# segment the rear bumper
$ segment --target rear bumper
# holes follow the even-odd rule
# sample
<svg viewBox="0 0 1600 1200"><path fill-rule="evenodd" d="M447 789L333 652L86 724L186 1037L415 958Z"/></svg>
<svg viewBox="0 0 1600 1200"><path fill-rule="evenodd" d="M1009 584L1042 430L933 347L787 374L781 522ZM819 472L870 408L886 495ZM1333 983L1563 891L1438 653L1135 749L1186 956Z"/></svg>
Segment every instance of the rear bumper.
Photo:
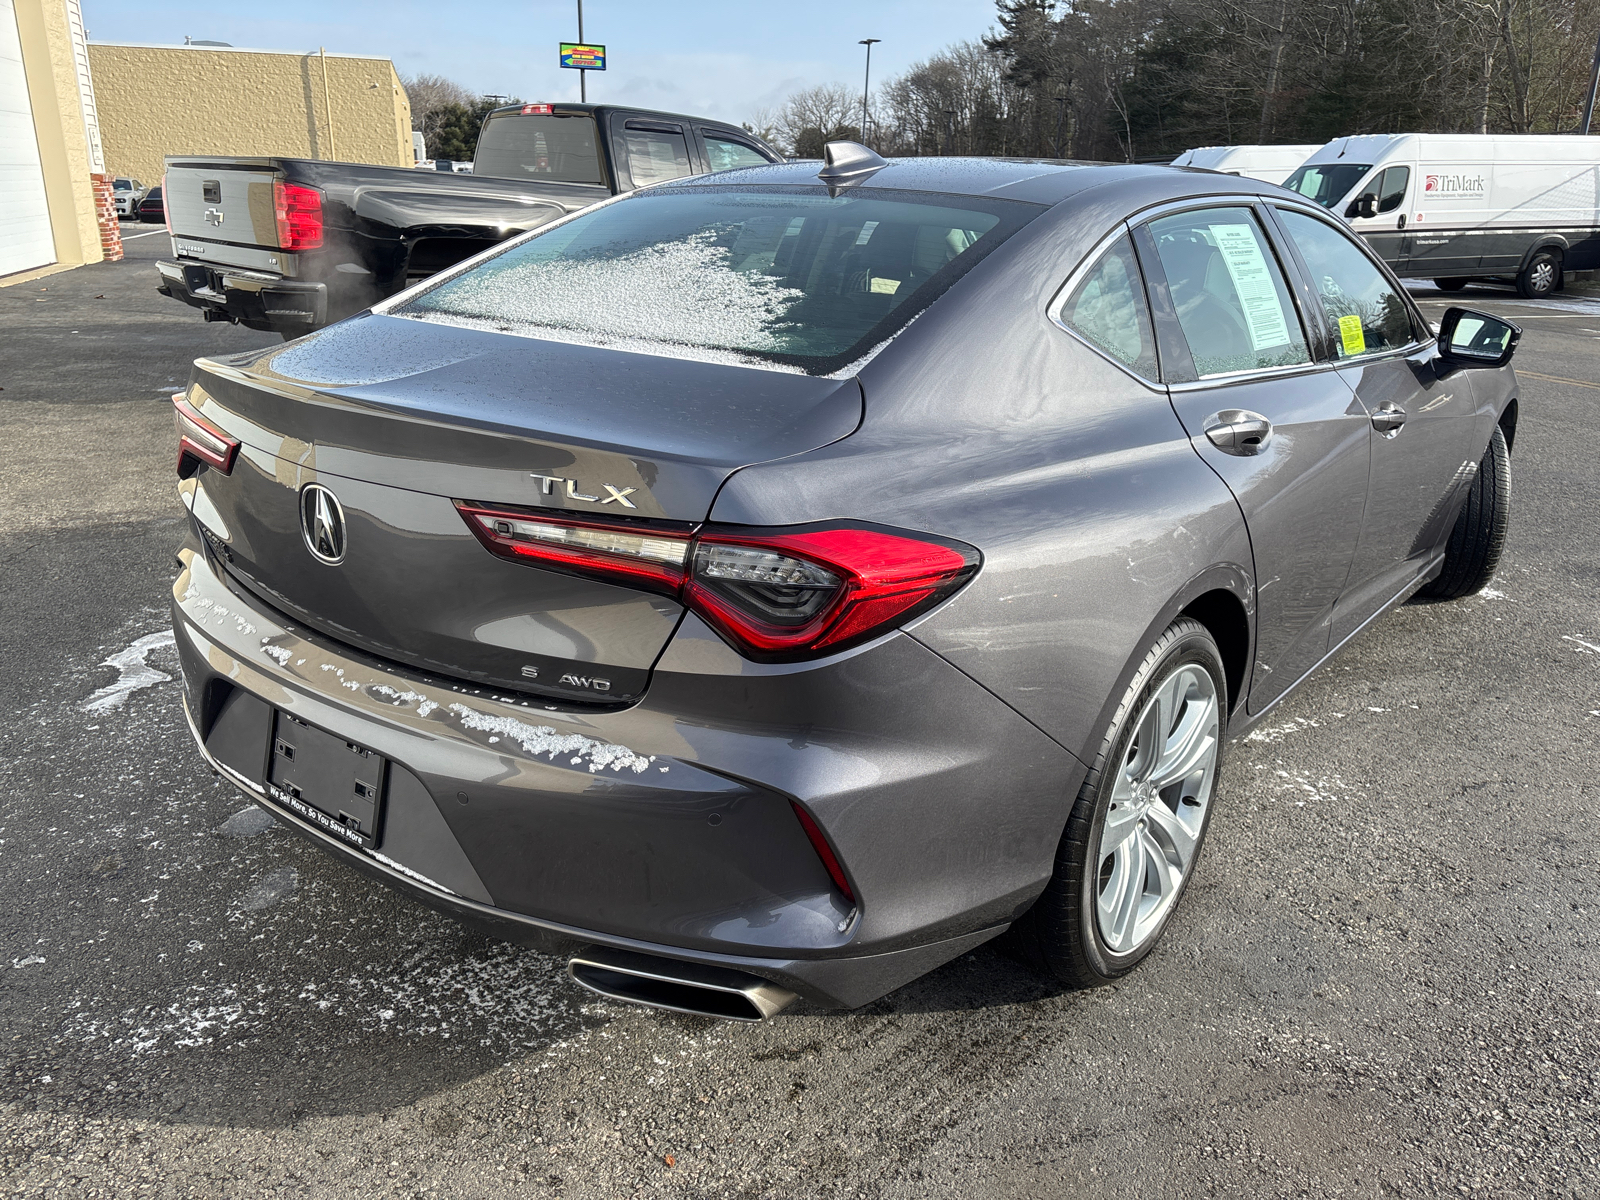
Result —
<svg viewBox="0 0 1600 1200"><path fill-rule="evenodd" d="M174 594L174 617L191 729L207 761L280 821L373 878L500 936L553 949L587 943L745 971L832 1008L865 1004L998 934L1029 905L1049 876L1066 810L1082 779L1076 760L924 647L899 634L826 667L743 669L721 643L687 630L666 651L646 698L628 710L602 713L468 691L407 674L301 631L230 585L202 551L186 547ZM270 734L239 735L238 712L279 711L384 756L391 766L377 845L359 849L273 798L260 765L271 755ZM790 806L803 803L839 853L859 901L854 908L831 887Z"/></svg>
<svg viewBox="0 0 1600 1200"><path fill-rule="evenodd" d="M326 284L294 281L279 276L181 259L175 262L157 261L160 282L158 291L204 311L208 320L228 320L261 330L297 337L327 324L328 301Z"/></svg>

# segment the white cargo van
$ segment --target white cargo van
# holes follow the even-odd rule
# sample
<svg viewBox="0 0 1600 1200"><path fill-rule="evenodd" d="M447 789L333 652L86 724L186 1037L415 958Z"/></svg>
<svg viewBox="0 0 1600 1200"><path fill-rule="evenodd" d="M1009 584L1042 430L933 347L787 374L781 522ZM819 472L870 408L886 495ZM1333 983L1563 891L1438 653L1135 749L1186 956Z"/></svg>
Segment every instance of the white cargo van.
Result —
<svg viewBox="0 0 1600 1200"><path fill-rule="evenodd" d="M1563 286L1564 272L1600 267L1600 138L1570 135L1455 135L1401 134L1339 138L1318 149L1284 184L1343 216L1401 276L1433 278L1440 287L1453 291L1473 278L1510 278L1525 297L1542 297Z"/></svg>
<svg viewBox="0 0 1600 1200"><path fill-rule="evenodd" d="M1319 147L1315 145L1242 145L1194 148L1186 151L1172 162L1171 166L1203 168L1280 184Z"/></svg>

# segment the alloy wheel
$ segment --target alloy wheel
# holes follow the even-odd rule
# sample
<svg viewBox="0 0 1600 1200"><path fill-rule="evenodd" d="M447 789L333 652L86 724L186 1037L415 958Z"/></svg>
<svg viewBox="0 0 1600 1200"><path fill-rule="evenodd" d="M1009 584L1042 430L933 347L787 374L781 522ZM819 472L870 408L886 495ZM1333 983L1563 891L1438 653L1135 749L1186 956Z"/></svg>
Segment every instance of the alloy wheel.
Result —
<svg viewBox="0 0 1600 1200"><path fill-rule="evenodd" d="M1530 270L1530 283L1533 290L1541 292L1551 289L1554 281L1554 265L1548 260L1542 260L1533 264Z"/></svg>
<svg viewBox="0 0 1600 1200"><path fill-rule="evenodd" d="M1096 852L1096 914L1101 937L1112 953L1125 954L1136 950L1157 931L1176 900L1196 858L1215 779L1220 733L1220 712L1215 681L1204 667L1190 663L1179 668L1161 684L1138 717L1133 736L1116 773Z"/></svg>

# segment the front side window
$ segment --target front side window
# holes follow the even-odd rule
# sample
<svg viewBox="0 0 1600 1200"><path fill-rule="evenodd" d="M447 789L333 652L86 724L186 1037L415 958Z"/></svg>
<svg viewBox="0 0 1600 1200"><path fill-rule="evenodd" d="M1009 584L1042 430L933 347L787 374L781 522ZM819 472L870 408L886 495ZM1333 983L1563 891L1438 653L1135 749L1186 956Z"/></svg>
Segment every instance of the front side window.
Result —
<svg viewBox="0 0 1600 1200"><path fill-rule="evenodd" d="M635 188L688 176L693 173L685 138L682 133L639 129L628 127L623 136L629 171Z"/></svg>
<svg viewBox="0 0 1600 1200"><path fill-rule="evenodd" d="M1409 167L1398 166L1389 168L1383 172L1378 188L1378 214L1391 213L1402 206L1409 180Z"/></svg>
<svg viewBox="0 0 1600 1200"><path fill-rule="evenodd" d="M734 169L769 165L769 160L754 149L742 143L706 133L705 140L711 171L715 172Z"/></svg>
<svg viewBox="0 0 1600 1200"><path fill-rule="evenodd" d="M1332 331L1336 358L1354 358L1401 348L1414 341L1409 313L1401 296L1348 234L1312 216L1289 209L1276 210L1305 261Z"/></svg>
<svg viewBox="0 0 1600 1200"><path fill-rule="evenodd" d="M394 310L400 316L478 326L534 337L740 363L773 363L819 374L835 370L887 339L997 245L1044 210L1022 202L856 188L836 198L814 187L758 189L695 186L654 190L599 207L519 243Z"/></svg>
<svg viewBox="0 0 1600 1200"><path fill-rule="evenodd" d="M1251 211L1243 206L1192 211L1156 220L1149 225L1178 319L1200 377L1309 363L1311 357L1285 282L1271 248Z"/></svg>
<svg viewBox="0 0 1600 1200"><path fill-rule="evenodd" d="M1284 186L1327 208L1333 207L1359 182L1363 179L1371 168L1371 164L1329 164L1305 165L1295 170L1285 182Z"/></svg>
<svg viewBox="0 0 1600 1200"><path fill-rule="evenodd" d="M522 114L510 113L491 117L484 126L478 142L474 162L474 175L508 178L537 179L545 181L596 184L604 183L597 144L595 119L586 115Z"/></svg>
<svg viewBox="0 0 1600 1200"><path fill-rule="evenodd" d="M113 190L133 190L134 186L132 180L124 178L116 178L113 182Z"/></svg>
<svg viewBox="0 0 1600 1200"><path fill-rule="evenodd" d="M1129 238L1121 237L1073 292L1060 311L1060 320L1083 338L1130 369L1147 378L1157 377L1152 327L1143 286Z"/></svg>

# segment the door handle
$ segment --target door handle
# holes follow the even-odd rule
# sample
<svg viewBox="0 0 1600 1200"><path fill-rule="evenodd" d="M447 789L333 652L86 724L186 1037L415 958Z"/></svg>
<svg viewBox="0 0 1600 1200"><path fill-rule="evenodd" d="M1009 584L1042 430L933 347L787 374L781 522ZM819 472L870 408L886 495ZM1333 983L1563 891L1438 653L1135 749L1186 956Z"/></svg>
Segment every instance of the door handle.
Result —
<svg viewBox="0 0 1600 1200"><path fill-rule="evenodd" d="M1374 429L1387 438L1392 438L1397 434L1408 418L1404 409L1392 402L1383 402L1371 415L1371 423Z"/></svg>
<svg viewBox="0 0 1600 1200"><path fill-rule="evenodd" d="M1205 435L1214 446L1225 453L1240 456L1252 456L1258 454L1268 443L1272 434L1272 424L1258 413L1242 410L1224 410L1209 417L1205 423Z"/></svg>

